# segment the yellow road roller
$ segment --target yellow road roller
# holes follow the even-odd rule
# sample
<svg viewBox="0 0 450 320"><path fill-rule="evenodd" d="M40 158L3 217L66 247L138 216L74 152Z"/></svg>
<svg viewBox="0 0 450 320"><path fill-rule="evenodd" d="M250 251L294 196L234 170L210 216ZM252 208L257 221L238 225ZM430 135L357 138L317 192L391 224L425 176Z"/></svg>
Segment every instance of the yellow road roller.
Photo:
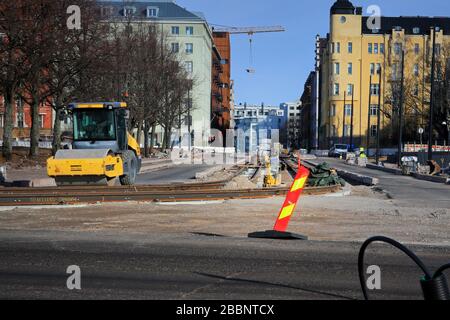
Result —
<svg viewBox="0 0 450 320"><path fill-rule="evenodd" d="M54 156L47 160L47 168L48 176L54 178L58 186L103 185L114 185L119 178L121 185L134 185L137 175L141 168L141 155L140 148L136 140L127 131L127 121L129 117L129 111L125 102L103 102L101 103L73 103L68 105L68 112L73 116L73 141L70 148L59 150Z"/></svg>

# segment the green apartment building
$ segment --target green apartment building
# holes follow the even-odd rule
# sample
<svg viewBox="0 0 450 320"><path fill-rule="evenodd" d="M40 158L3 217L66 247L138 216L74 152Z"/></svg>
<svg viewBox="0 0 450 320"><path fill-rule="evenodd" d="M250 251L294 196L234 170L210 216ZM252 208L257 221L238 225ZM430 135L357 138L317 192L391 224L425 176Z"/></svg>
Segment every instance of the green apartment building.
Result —
<svg viewBox="0 0 450 320"><path fill-rule="evenodd" d="M195 85L190 95L192 107L192 130L194 134L193 146L206 147L211 133L211 92L213 36L206 20L201 13L191 12L179 6L171 0L155 0L153 1L99 1L102 15L107 19L116 23L121 20L125 22L132 21L138 23L147 23L152 24L161 29L165 37L168 48L177 54L179 60L185 67L195 81ZM162 143L163 132L162 128L158 128L156 142ZM188 133L187 120L181 130Z"/></svg>

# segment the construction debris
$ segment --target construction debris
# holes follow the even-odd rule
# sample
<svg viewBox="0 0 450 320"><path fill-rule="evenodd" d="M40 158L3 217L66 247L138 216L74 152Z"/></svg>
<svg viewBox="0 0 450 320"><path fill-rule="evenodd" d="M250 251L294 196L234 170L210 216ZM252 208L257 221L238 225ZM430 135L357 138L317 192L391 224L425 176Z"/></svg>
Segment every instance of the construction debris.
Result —
<svg viewBox="0 0 450 320"><path fill-rule="evenodd" d="M322 163L311 169L311 173L310 177L308 181L308 186L314 187L318 187L338 185L345 186L346 182L341 178L340 178L335 170L331 168L328 163Z"/></svg>

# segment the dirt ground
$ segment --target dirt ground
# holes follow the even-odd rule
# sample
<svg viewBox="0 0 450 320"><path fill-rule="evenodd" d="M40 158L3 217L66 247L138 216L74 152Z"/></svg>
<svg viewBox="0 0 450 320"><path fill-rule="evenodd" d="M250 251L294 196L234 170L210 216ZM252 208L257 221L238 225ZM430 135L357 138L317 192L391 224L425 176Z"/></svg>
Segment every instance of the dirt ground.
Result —
<svg viewBox="0 0 450 320"><path fill-rule="evenodd" d="M272 228L284 199L279 196L270 199L254 200L236 200L220 202L187 204L188 203L171 204L143 203L103 204L75 207L17 208L0 208L0 231L6 229L80 231L96 232L101 231L111 231L119 233L143 234L150 233L195 233L239 237L246 237L248 233ZM304 196L289 226L289 231L308 235L311 240L344 241L362 241L373 235L385 235L406 243L411 243L450 246L450 208L419 209L412 206L400 206L386 196L367 187L352 187L352 196Z"/></svg>
<svg viewBox="0 0 450 320"><path fill-rule="evenodd" d="M0 151L0 165L6 165L7 169L15 170L34 169L38 169L45 168L47 159L52 155L52 151L47 149L40 149L40 153L38 157L32 160L28 155L28 151L29 152L28 148L14 148L13 151L12 158L9 162L5 160Z"/></svg>

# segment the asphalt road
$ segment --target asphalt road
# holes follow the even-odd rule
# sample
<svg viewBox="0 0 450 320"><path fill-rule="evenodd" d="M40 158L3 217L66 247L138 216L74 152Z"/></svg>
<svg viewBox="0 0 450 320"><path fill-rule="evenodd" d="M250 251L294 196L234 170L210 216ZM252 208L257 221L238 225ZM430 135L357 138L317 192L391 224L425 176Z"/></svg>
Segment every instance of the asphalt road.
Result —
<svg viewBox="0 0 450 320"><path fill-rule="evenodd" d="M161 234L141 236L50 232L0 231L0 299L184 299L236 299L240 300L265 299L362 299L357 273L357 256L360 244L352 243L312 242L290 242L241 238L228 238L194 234L174 235ZM419 280L422 274L405 256L385 246L376 246L368 252L367 264L378 264L382 270L381 278L382 290L371 293L372 297L378 299L421 299ZM412 247L426 263L435 268L447 262L450 255L449 248L425 247ZM68 275L65 270L71 265L78 265L81 270L81 290L69 291L66 286Z"/></svg>
<svg viewBox="0 0 450 320"><path fill-rule="evenodd" d="M429 207L450 208L450 186L444 184L425 181L416 179L412 177L396 175L382 171L346 165L342 160L331 158L320 158L316 160L312 162L327 162L333 167L374 177L379 179L379 187L386 191L395 201L405 204L421 207Z"/></svg>
<svg viewBox="0 0 450 320"><path fill-rule="evenodd" d="M178 165L165 169L148 173L143 173L138 175L136 183L139 185L165 184L174 183L193 182L189 180L195 179L196 173L204 171L212 167L211 166L205 165Z"/></svg>

